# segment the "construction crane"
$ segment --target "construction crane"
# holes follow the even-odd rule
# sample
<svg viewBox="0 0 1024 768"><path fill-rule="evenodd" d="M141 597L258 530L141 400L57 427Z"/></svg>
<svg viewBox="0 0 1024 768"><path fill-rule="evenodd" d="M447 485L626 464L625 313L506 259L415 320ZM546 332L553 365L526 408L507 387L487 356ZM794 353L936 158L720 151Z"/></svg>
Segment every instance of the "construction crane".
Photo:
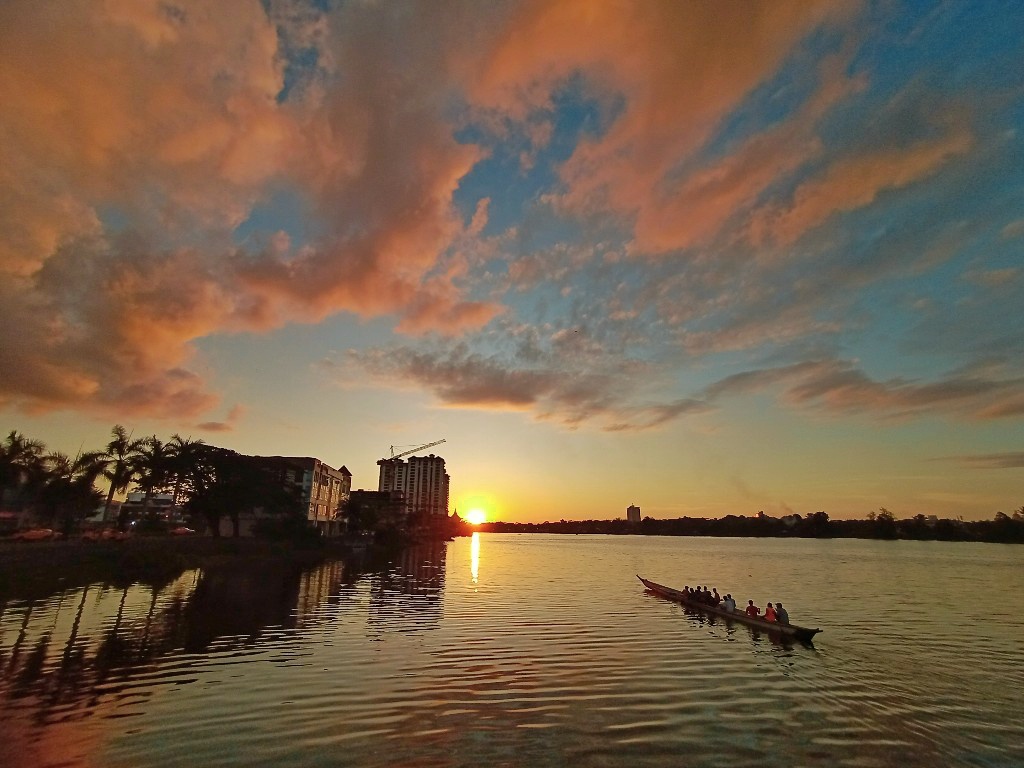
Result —
<svg viewBox="0 0 1024 768"><path fill-rule="evenodd" d="M395 446L391 446L391 453L390 460L398 459L440 444L446 442L445 438L440 440L423 445L403 452L396 455L394 452Z"/></svg>

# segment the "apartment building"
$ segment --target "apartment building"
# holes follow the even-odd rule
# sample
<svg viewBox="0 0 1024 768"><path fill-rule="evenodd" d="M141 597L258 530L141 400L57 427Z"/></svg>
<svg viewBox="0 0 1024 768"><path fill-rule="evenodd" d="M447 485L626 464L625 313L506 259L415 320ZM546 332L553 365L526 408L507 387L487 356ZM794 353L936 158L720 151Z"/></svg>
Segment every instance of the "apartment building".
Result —
<svg viewBox="0 0 1024 768"><path fill-rule="evenodd" d="M112 509L111 515L107 519L114 520L118 519L118 515L122 515L124 520L133 521L148 516L171 523L180 522L184 519L182 508L175 503L175 499L173 493L153 493L147 502L144 492L136 491L127 494L127 498L119 506L115 514Z"/></svg>
<svg viewBox="0 0 1024 768"><path fill-rule="evenodd" d="M336 469L318 459L311 457L273 457L255 457L265 469L276 473L283 485L294 489L306 511L307 519L326 535L338 535L343 529L338 510L351 493L352 473L344 466Z"/></svg>

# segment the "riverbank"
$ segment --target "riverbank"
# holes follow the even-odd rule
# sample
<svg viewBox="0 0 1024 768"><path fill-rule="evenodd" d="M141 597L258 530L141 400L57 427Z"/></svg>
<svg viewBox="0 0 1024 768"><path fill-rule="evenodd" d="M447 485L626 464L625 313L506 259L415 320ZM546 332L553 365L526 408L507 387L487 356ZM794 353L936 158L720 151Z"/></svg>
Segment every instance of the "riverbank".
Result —
<svg viewBox="0 0 1024 768"><path fill-rule="evenodd" d="M0 599L15 593L21 597L44 596L58 590L100 581L118 585L137 583L158 584L172 579L186 570L196 568L211 570L257 561L271 568L289 567L306 568L326 560L373 557L377 553L375 549L342 538L301 541L272 541L250 538L195 537L139 537L119 542L104 541L90 542L79 539L27 543L0 541Z"/></svg>

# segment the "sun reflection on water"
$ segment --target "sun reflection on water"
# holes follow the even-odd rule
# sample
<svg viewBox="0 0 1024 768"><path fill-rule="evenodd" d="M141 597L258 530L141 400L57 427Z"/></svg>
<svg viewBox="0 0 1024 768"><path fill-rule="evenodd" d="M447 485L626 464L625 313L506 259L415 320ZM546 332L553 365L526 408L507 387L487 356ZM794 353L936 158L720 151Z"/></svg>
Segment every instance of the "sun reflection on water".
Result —
<svg viewBox="0 0 1024 768"><path fill-rule="evenodd" d="M471 539L471 573L472 581L475 585L478 580L479 561L480 549L480 532L473 532Z"/></svg>

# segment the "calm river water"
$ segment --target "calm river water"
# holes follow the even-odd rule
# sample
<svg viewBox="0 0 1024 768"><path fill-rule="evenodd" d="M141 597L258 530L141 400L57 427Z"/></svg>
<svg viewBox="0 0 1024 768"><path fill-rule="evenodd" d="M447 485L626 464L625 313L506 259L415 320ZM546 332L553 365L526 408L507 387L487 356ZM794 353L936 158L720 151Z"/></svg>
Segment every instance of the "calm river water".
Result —
<svg viewBox="0 0 1024 768"><path fill-rule="evenodd" d="M9 768L53 766L466 766L1024 766L1024 547L965 543L479 534L408 551L385 568L365 573L337 561L303 573L237 569L228 573L188 572L163 587L91 585L36 600L9 599L0 608L0 763ZM741 626L712 625L644 591L635 574L674 586L706 584L760 604L782 598L795 623L824 628L812 646L784 645Z"/></svg>

